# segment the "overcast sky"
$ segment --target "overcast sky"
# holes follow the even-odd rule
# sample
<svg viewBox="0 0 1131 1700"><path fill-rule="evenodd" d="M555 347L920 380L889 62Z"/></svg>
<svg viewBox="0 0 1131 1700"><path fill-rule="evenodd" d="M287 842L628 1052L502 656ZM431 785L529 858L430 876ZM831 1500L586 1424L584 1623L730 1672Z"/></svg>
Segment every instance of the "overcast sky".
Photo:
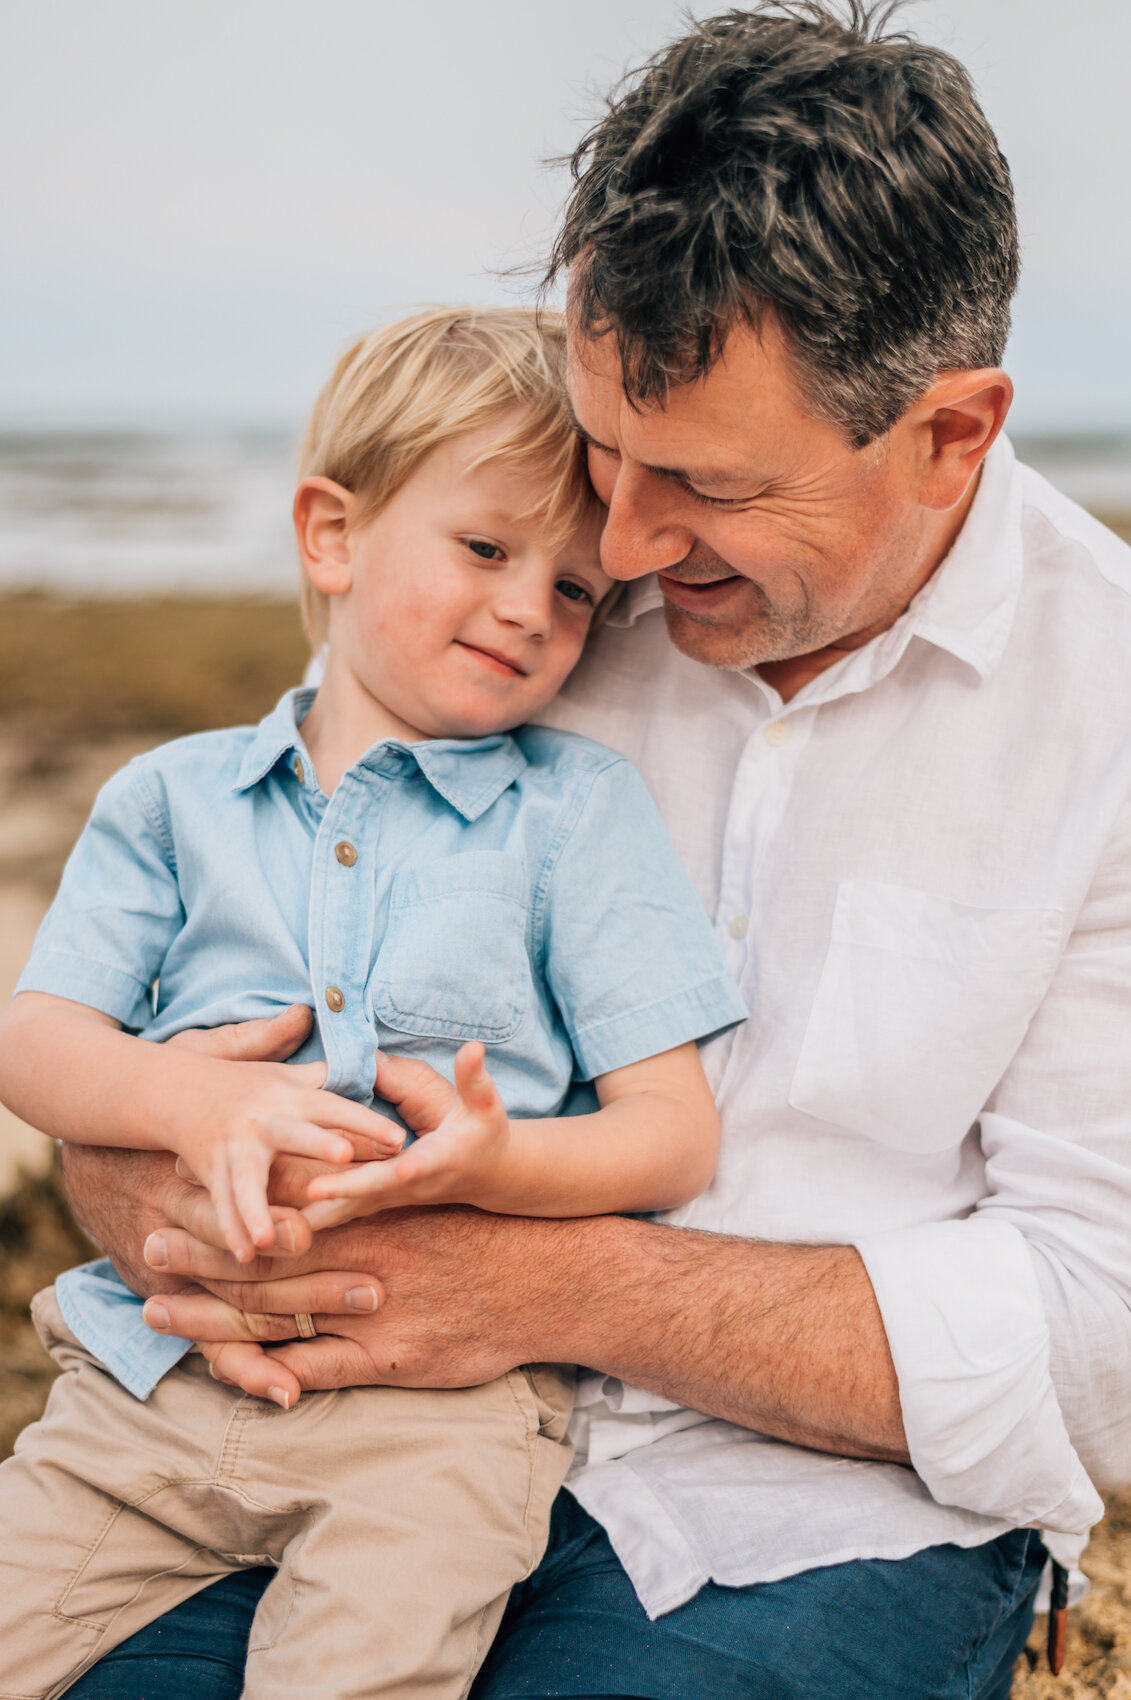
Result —
<svg viewBox="0 0 1131 1700"><path fill-rule="evenodd" d="M422 300L508 298L494 271L539 255L566 180L540 162L569 148L596 110L601 88L677 31L682 8L669 0L28 0L0 0L0 246L0 423L87 426L208 421L294 425L345 338ZM906 13L917 34L953 49L970 67L1015 173L1025 248L1025 271L1009 358L1018 386L1017 424L1030 430L1131 428L1131 126L1127 123L1131 9L1120 0L922 0Z"/></svg>

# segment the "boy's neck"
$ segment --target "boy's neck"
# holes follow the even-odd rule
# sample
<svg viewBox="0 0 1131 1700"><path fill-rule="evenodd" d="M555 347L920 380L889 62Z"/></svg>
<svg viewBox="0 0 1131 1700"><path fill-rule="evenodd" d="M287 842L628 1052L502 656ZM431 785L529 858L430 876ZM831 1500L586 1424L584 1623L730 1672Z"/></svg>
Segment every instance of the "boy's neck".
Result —
<svg viewBox="0 0 1131 1700"><path fill-rule="evenodd" d="M303 739L314 766L319 786L325 796L330 796L343 776L373 744L390 737L409 742L419 741L427 735L403 722L365 688L344 662L336 662L332 648L318 693L301 727Z"/></svg>

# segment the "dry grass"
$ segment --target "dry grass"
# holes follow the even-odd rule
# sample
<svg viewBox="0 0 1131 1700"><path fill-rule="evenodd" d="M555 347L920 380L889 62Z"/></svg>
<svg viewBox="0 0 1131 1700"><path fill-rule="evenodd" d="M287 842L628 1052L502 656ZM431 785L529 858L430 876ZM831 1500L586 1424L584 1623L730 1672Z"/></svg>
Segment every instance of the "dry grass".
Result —
<svg viewBox="0 0 1131 1700"><path fill-rule="evenodd" d="M203 729L257 721L301 675L308 654L295 603L251 598L156 598L140 600L68 600L28 594L0 599L0 721L25 727L36 737L99 738L130 732L172 736Z"/></svg>

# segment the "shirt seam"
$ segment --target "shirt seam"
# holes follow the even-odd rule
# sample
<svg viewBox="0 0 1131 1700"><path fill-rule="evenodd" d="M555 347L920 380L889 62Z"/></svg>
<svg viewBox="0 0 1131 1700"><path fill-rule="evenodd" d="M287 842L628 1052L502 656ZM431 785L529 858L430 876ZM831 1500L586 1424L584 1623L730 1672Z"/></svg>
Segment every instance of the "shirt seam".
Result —
<svg viewBox="0 0 1131 1700"><path fill-rule="evenodd" d="M625 757L613 754L591 773L589 783L583 794L579 790L570 810L565 811L556 833L548 846L534 889L532 907L532 941L535 967L543 981L547 980L546 963L545 927L549 888L558 864L583 815L590 805L598 779L615 768L632 766Z"/></svg>
<svg viewBox="0 0 1131 1700"><path fill-rule="evenodd" d="M138 767L133 774L133 784L139 803L151 829L155 833L162 848L170 872L174 879L178 879L176 851L166 813L157 801L143 769Z"/></svg>

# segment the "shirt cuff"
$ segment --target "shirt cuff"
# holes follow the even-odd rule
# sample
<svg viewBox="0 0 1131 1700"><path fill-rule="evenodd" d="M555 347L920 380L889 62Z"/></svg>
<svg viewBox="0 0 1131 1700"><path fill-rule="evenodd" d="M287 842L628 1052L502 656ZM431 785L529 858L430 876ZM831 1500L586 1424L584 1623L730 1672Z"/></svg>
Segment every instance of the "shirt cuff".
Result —
<svg viewBox="0 0 1131 1700"><path fill-rule="evenodd" d="M1071 1565L1104 1508L1069 1439L1050 1374L1048 1330L1038 1283L1023 1235L1012 1225L973 1218L896 1230L857 1241L881 1311L897 1375L906 1436L914 1468L935 1500L1009 1521L1016 1527L1039 1527L1054 1558Z"/></svg>
<svg viewBox="0 0 1131 1700"><path fill-rule="evenodd" d="M44 949L34 951L15 988L13 995L29 991L45 993L85 1005L109 1016L128 1029L139 1030L153 1018L153 988L117 966L91 961L65 951Z"/></svg>
<svg viewBox="0 0 1131 1700"><path fill-rule="evenodd" d="M594 1024L570 1036L578 1066L579 1079L590 1080L692 1041L702 1041L745 1020L748 1013L735 981L725 974L704 983L680 991L650 1005Z"/></svg>

